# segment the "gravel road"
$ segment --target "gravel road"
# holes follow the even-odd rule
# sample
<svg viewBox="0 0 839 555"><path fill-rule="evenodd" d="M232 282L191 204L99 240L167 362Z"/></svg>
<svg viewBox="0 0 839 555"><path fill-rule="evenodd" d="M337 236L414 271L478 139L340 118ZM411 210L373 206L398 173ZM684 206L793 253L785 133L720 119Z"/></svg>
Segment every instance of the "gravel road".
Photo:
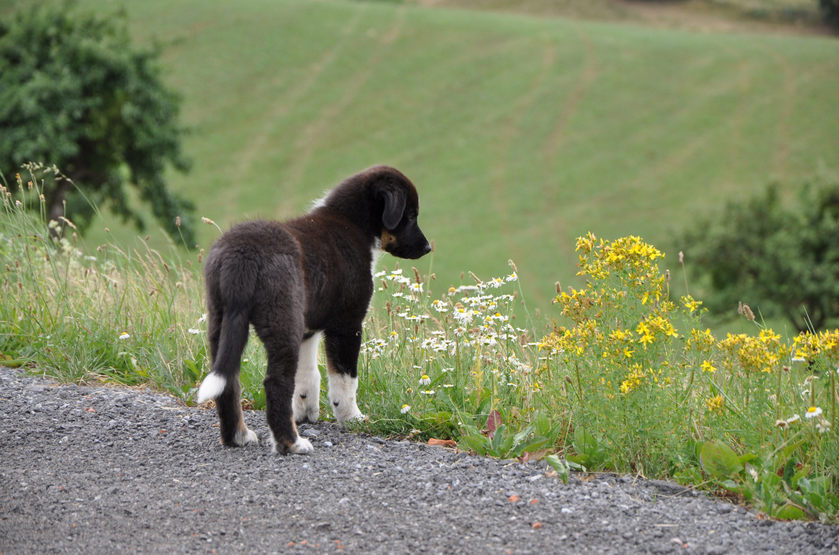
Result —
<svg viewBox="0 0 839 555"><path fill-rule="evenodd" d="M696 554L753 553L835 553L839 548L839 528L810 523L761 521L754 513L669 483L603 475L582 479L574 477L568 486L545 474L547 465L485 459L448 449L345 432L329 422L300 428L315 446L314 454L281 457L270 453L263 413L246 412L247 424L262 438L259 447L227 448L219 445L214 411L182 407L172 397L134 390L63 385L11 369L0 369L0 551L3 555L23 553L365 553L379 554L677 553Z"/></svg>

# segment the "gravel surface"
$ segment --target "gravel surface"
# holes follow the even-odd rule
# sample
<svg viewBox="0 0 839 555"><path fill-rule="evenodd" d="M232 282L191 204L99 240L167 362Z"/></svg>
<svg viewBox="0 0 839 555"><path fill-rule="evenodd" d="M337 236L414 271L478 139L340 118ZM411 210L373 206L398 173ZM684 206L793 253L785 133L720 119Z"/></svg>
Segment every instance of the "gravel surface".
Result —
<svg viewBox="0 0 839 555"><path fill-rule="evenodd" d="M810 523L761 520L752 512L669 483L612 476L573 477L569 486L545 474L546 464L485 459L439 447L345 432L329 422L300 428L316 447L313 454L281 457L270 453L263 412L246 412L247 425L262 438L259 447L227 448L219 445L215 412L180 406L173 398L148 391L64 385L9 369L0 369L0 550L3 555L21 553L321 553L444 554L640 553L722 554L727 553L835 553L839 548L839 528Z"/></svg>

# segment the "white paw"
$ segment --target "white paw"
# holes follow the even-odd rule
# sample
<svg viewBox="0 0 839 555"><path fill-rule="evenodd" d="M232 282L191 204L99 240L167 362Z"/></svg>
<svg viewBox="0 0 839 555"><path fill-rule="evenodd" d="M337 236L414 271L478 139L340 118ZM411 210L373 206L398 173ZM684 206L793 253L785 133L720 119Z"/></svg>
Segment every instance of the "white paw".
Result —
<svg viewBox="0 0 839 555"><path fill-rule="evenodd" d="M343 374L333 373L329 375L329 388L328 397L336 420L340 425L347 421L358 420L362 420L367 417L362 414L357 405L356 399L357 383L357 378L352 378Z"/></svg>
<svg viewBox="0 0 839 555"><path fill-rule="evenodd" d="M255 432L248 429L245 429L244 433L240 431L237 431L234 441L235 445L240 446L244 446L250 444L255 444L255 445L259 443L258 437Z"/></svg>
<svg viewBox="0 0 839 555"><path fill-rule="evenodd" d="M357 421L361 421L366 420L367 416L361 412L357 406L355 404L346 412L337 410L336 407L335 414L336 420L338 424L342 424L346 422Z"/></svg>
<svg viewBox="0 0 839 555"><path fill-rule="evenodd" d="M296 442L288 448L288 452L296 454L307 454L312 452L313 448L312 444L306 439L299 436Z"/></svg>

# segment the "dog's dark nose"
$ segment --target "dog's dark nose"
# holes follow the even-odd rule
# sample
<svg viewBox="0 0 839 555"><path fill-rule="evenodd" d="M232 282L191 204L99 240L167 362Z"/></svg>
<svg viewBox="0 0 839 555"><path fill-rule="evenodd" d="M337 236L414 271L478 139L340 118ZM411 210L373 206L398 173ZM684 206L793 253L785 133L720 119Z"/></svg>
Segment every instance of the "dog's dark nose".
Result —
<svg viewBox="0 0 839 555"><path fill-rule="evenodd" d="M427 242L423 250L424 251L423 254L427 254L431 252L432 248L430 244L430 243Z"/></svg>

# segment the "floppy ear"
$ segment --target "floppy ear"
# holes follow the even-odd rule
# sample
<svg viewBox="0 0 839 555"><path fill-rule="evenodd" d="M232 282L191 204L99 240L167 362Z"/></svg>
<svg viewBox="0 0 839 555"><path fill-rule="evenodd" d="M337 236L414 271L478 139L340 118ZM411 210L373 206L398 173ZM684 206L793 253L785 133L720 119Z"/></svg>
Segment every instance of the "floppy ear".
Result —
<svg viewBox="0 0 839 555"><path fill-rule="evenodd" d="M384 197L384 210L382 216L382 221L386 229L392 230L398 225L402 218L406 204L406 193L400 189L389 189L381 192L382 197Z"/></svg>

